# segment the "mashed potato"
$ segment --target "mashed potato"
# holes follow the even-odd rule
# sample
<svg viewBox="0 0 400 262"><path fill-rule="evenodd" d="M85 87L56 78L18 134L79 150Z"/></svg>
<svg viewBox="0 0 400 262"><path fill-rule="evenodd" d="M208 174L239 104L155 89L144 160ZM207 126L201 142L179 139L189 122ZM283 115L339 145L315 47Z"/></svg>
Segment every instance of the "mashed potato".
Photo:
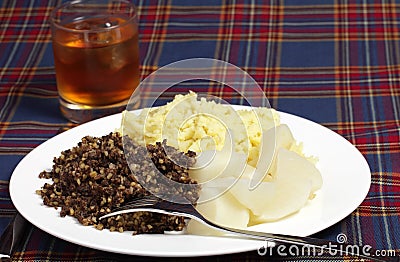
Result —
<svg viewBox="0 0 400 262"><path fill-rule="evenodd" d="M122 125L119 131L124 135L128 135L138 143L152 144L167 139L167 143L184 152L191 150L199 154L194 169L190 170L190 176L203 185L197 208L205 217L218 224L232 227L245 228L252 225L281 219L296 212L306 205L308 201L314 197L316 192L322 185L322 177L315 165L315 159L305 157L302 151L302 144L295 140L288 126L280 123L279 115L274 109L262 108L235 108L198 97L196 93L191 92L186 95L177 95L173 101L162 107L149 108L143 109L139 115L132 112L124 112ZM188 225L188 232L194 234L209 234L214 235L218 233L191 219ZM203 159L214 154L214 158L206 166L202 166ZM249 184L255 181L259 184L250 190Z"/></svg>
<svg viewBox="0 0 400 262"><path fill-rule="evenodd" d="M263 131L267 130L279 124L279 116L274 109L262 108L235 110L230 106L216 103L213 101L208 101L204 98L198 99L197 93L191 92L186 95L177 95L173 101L162 107L146 108L138 115L132 112L124 111L124 122L120 132L128 135L138 143L154 144L155 142L167 139L168 144L175 147L184 152L191 150L195 152L214 149L221 150L225 142L225 136L228 129L233 136L234 146L235 151L248 154L248 161L252 166L257 162L261 138Z"/></svg>

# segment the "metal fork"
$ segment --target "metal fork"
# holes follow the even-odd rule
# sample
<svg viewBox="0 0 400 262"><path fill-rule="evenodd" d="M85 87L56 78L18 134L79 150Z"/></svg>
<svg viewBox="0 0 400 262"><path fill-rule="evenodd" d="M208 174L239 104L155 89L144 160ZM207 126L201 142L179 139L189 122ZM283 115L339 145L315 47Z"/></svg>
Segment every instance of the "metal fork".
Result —
<svg viewBox="0 0 400 262"><path fill-rule="evenodd" d="M371 261L399 261L399 257L375 257L368 255L356 253L356 250L362 250L362 246L360 249L355 249L353 245L314 238L308 237L303 237L269 233L245 230L228 227L219 225L209 220L199 213L193 205L189 204L172 203L151 195L131 201L118 208L112 210L112 212L100 217L99 220L121 214L145 211L177 216L181 216L195 220L211 228L242 237L287 244L306 246L320 250L327 251L333 251L342 255L350 255L368 259ZM374 250L369 249L369 254L374 254ZM345 247L349 245L349 249Z"/></svg>

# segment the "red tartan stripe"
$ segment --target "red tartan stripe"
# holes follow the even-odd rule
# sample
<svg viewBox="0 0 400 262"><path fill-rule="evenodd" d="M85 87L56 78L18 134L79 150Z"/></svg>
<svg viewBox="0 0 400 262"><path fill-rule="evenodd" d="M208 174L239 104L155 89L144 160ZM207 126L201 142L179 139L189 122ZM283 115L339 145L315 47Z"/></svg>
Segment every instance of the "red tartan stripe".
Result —
<svg viewBox="0 0 400 262"><path fill-rule="evenodd" d="M184 17L188 17L188 11L190 11L190 16L203 15L210 15L210 13L217 13L222 11L227 12L234 10L238 10L243 14L255 10L254 13L264 17L268 17L269 11L280 12L284 10L286 16L292 16L297 18L306 19L310 19L310 9L313 9L313 18L318 19L326 19L327 15L332 14L336 14L338 18L345 18L349 17L356 20L366 16L378 19L383 19L386 13L390 13L394 14L400 12L400 3L363 4L361 9L359 4L315 5L290 6L276 5L263 5L239 4L226 4L222 6L198 6L194 5L188 6L174 6L171 10L176 18ZM10 17L12 22L16 23L20 22L20 17L25 18L27 12L33 12L39 18L47 15L55 6L43 7L39 7L35 6L34 8L16 7L11 10L8 8L0 8L0 13L4 17ZM160 9L165 8L165 5L152 5L148 6L137 6L139 17L147 17L151 18ZM241 17L239 13L239 18Z"/></svg>
<svg viewBox="0 0 400 262"><path fill-rule="evenodd" d="M13 43L19 41L21 41L25 43L47 43L51 41L51 37L49 28L44 31L41 29L35 28L37 29L30 30L33 31L32 34L23 35L11 34L4 35L2 41L4 43Z"/></svg>
<svg viewBox="0 0 400 262"><path fill-rule="evenodd" d="M379 205L373 206L361 206L357 208L357 211L353 212L353 215L355 215L359 217L369 217L376 216L374 217L391 216L398 216L399 208L397 207L390 207L382 206L381 203Z"/></svg>
<svg viewBox="0 0 400 262"><path fill-rule="evenodd" d="M0 130L4 131L2 139L0 142L0 155L7 155L11 154L18 155L25 155L40 144L58 133L61 128L71 128L77 126L77 124L67 123L69 124L52 124L40 122L30 121L25 122L4 122L0 123Z"/></svg>
<svg viewBox="0 0 400 262"><path fill-rule="evenodd" d="M58 124L56 123L49 123L34 121L25 121L23 122L10 122L6 123L4 122L0 122L0 129L7 128L7 130L15 130L19 129L24 130L32 130L36 129L47 130L57 130L61 128L66 128L64 127L71 128L76 126L79 124L69 123L71 122Z"/></svg>
<svg viewBox="0 0 400 262"><path fill-rule="evenodd" d="M11 9L6 7L4 8L0 8L0 14L2 14L3 20L1 24L5 29L1 35L2 42L6 43L24 40L28 42L43 41L48 41L49 37L49 14L53 7L36 7L32 8L18 7L18 6Z"/></svg>
<svg viewBox="0 0 400 262"><path fill-rule="evenodd" d="M281 23L281 27L276 28L272 25L261 26L263 22L256 22L260 27L256 32L251 32L249 37L248 26L236 26L231 31L229 28L229 23L223 23L226 32L221 32L218 27L212 28L207 26L183 29L176 30L172 28L167 28L168 21L164 18L161 23L153 23L149 26L143 25L141 29L141 41L145 43L154 42L154 38L158 39L165 38L163 41L171 42L184 41L188 39L205 41L218 39L220 40L229 39L233 41L242 41L244 37L254 41L275 41L279 42L283 39L287 42L322 41L359 41L363 40L368 41L374 40L375 41L396 41L400 40L400 36L398 33L396 21L379 23L378 27L376 23L343 23L343 30L341 23L331 23L335 28L313 28L308 27L303 29L293 28L293 29L284 27L285 23ZM19 34L17 28L8 28L2 37L3 43L8 43L18 41L23 41L27 43L47 42L51 41L50 30L46 23L44 28L40 26L36 27L26 27L25 31L32 31L28 34ZM226 19L233 19L233 17L228 15ZM164 16L169 16L170 14Z"/></svg>
<svg viewBox="0 0 400 262"><path fill-rule="evenodd" d="M399 63L394 65L373 65L369 66L359 65L344 66L324 67L277 67L267 68L270 72L282 74L304 75L324 74L334 76L339 73L342 74L337 78L343 79L349 74L353 76L356 75L367 75L367 69L369 73L375 73L383 76L388 74L389 70L394 70L400 72L400 67ZM146 75L160 68L155 65L141 65L142 72ZM246 71L251 71L260 74L265 72L266 68L264 67L256 67L250 66L246 68Z"/></svg>
<svg viewBox="0 0 400 262"><path fill-rule="evenodd" d="M279 89L267 88L265 90L270 98L288 98L292 99L299 98L330 98L334 97L339 98L348 98L350 93L352 99L369 97L373 96L380 97L385 97L400 96L400 89L392 89L392 85L388 84L379 84L376 89L366 90L361 88L357 90L357 85L352 85L352 89L349 90L345 87L341 88L332 84L329 86L320 86L324 83L308 83L304 84L298 83L294 86L285 87L286 84L279 81L269 81L270 84L280 85ZM47 84L48 88L44 88L46 85L39 83L29 83L30 88L21 90L19 94L23 94L28 97L54 98L58 97L58 93L54 84ZM9 95L8 87L1 90L0 91L0 97L5 97ZM253 76L256 81L260 79L259 84L264 78ZM208 86L212 87L214 85L211 81ZM228 93L232 91L226 89L224 92ZM293 85L293 83L288 83L288 85ZM18 93L14 92L16 96ZM3 86L7 87L7 85Z"/></svg>
<svg viewBox="0 0 400 262"><path fill-rule="evenodd" d="M0 218L3 217L8 217L15 213L15 209L11 201L9 194L9 181L4 181L0 180Z"/></svg>
<svg viewBox="0 0 400 262"><path fill-rule="evenodd" d="M8 82L12 82L14 83L19 81L22 75L23 76L34 76L36 72L36 68L26 67L13 67L11 68L0 68L2 69L0 72L2 76L3 80L2 78L3 83L7 81Z"/></svg>
<svg viewBox="0 0 400 262"><path fill-rule="evenodd" d="M377 17L381 17L383 16L376 13L385 10L391 11L395 13L400 11L400 3L387 3L384 2L380 3L367 3L362 5L361 9L359 4L338 3L334 5L325 4L321 5L316 4L308 5L306 3L303 5L284 5L280 2L275 5L261 4L254 4L238 3L232 4L226 3L221 6L200 6L196 5L184 6L173 6L172 11L179 11L185 13L190 10L195 15L202 12L206 13L212 10L218 11L223 10L228 11L234 9L240 10L244 13L250 10L256 9L255 12L262 14L266 13L266 11L271 10L279 12L283 10L288 14L294 13L295 14L304 14L303 18L310 18L310 8L313 12L313 15L319 12L326 14L332 13L336 10L341 10L341 13L357 14L363 12L373 15ZM145 6L138 6L138 11L140 15L145 16L150 15L163 6L163 5L149 5Z"/></svg>
<svg viewBox="0 0 400 262"><path fill-rule="evenodd" d="M368 130L372 130L375 128L382 128L395 127L400 124L399 123L400 120L396 119L396 120L373 121L371 121L365 120L361 122L354 122L356 121L351 122L345 121L347 122L341 122L339 121L334 123L330 123L329 126L331 129L343 131L347 130L350 134L354 132L355 134L360 133L358 129L359 128L364 128L363 130L367 129ZM346 132L341 134L346 135Z"/></svg>
<svg viewBox="0 0 400 262"><path fill-rule="evenodd" d="M35 126L36 127L27 127L22 129L9 125L7 128L7 140L6 137L1 138L4 140L0 143L1 146L11 146L12 142L9 142L10 139L12 141L14 136L18 135L18 137L21 137L28 136L24 139L28 140L37 136L41 135L40 139L38 136L39 141L40 140L47 139L49 135L53 135L57 132L60 127L53 127L43 128ZM47 135L44 138L43 135Z"/></svg>
<svg viewBox="0 0 400 262"><path fill-rule="evenodd" d="M18 17L20 17L25 18L27 13L31 12L38 16L38 17L43 16L44 16L54 8L53 6L34 6L33 8L23 7L18 7L18 6L11 9L7 7L4 8L0 7L0 14L4 17L13 17L13 22L17 22L19 21Z"/></svg>
<svg viewBox="0 0 400 262"><path fill-rule="evenodd" d="M365 209L371 206L383 210L386 208L394 210L396 208L398 213L400 210L400 201L397 200L400 199L399 191L400 193L400 173L396 172L372 172L372 181L370 190L368 195L360 206ZM382 207L382 202L384 204Z"/></svg>
<svg viewBox="0 0 400 262"><path fill-rule="evenodd" d="M78 124L68 123L53 124L47 123L34 121L16 122L12 122L2 121L0 124L0 137L3 140L0 140L0 147L4 145L5 137L8 137L8 139L14 135L26 135L26 138L29 142L29 137L33 137L32 135L38 136L39 134L43 135L48 138L52 136L56 135L61 128L71 128L76 126Z"/></svg>
<svg viewBox="0 0 400 262"><path fill-rule="evenodd" d="M389 97L396 96L400 95L400 91L392 89L390 85L383 85L378 88L369 90L361 89L358 91L353 91L351 88L348 92L345 88L343 92L342 92L337 89L333 86L328 87L322 86L318 82L313 88L312 83L308 83L305 85L297 84L294 88L290 87L286 88L285 84L279 83L275 83L280 85L279 89L278 91L266 89L270 95L279 98L293 98L291 99L300 98L330 98L334 97L338 99L341 98L348 98L354 100L358 98L373 97ZM352 96L349 98L349 93ZM352 85L353 87L356 85ZM271 83L274 84L274 82Z"/></svg>
<svg viewBox="0 0 400 262"><path fill-rule="evenodd" d="M378 121L370 122L372 121L354 122L338 122L332 123L329 127L344 136L349 136L360 137L381 134L381 135L389 133L393 133L395 137L398 126L400 126L400 121L396 119L394 120L386 119L382 121Z"/></svg>

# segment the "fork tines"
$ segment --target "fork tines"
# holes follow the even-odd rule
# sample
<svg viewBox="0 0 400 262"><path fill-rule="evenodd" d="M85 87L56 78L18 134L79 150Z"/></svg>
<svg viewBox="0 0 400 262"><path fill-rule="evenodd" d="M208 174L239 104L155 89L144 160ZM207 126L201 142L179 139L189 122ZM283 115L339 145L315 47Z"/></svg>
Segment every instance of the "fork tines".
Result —
<svg viewBox="0 0 400 262"><path fill-rule="evenodd" d="M117 211L125 210L140 207L151 206L155 204L161 200L153 195L146 195L148 196L144 196L141 198L134 199L125 203L124 202L121 206L116 208L112 210L112 212Z"/></svg>

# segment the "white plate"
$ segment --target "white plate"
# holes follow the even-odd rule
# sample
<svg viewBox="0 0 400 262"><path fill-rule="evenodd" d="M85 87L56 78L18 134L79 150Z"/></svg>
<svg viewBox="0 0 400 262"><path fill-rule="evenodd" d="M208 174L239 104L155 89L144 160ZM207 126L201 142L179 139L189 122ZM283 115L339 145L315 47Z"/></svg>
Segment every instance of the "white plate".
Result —
<svg viewBox="0 0 400 262"><path fill-rule="evenodd" d="M42 144L30 152L18 165L13 172L10 182L10 193L12 201L19 212L34 225L47 232L62 239L87 247L124 254L155 256L201 256L234 253L255 250L265 245L261 241L222 237L210 237L190 235L164 235L160 234L132 236L130 232L118 233L106 230L100 231L93 228L81 226L74 218L69 217L61 218L58 211L43 205L41 197L35 194L35 190L40 189L46 181L38 178L38 174L43 170L51 168L53 157L58 156L61 151L75 146L84 135L101 136L111 132L120 125L121 115L117 114L84 124L58 135ZM323 175L323 187L317 192L317 196L299 212L281 221L254 226L254 230L276 233L306 236L322 230L340 221L358 207L369 191L371 176L368 164L359 151L349 142L334 132L309 120L285 113L280 113L282 123L286 123L291 129L296 140L304 142L304 151L319 158L318 167Z"/></svg>

